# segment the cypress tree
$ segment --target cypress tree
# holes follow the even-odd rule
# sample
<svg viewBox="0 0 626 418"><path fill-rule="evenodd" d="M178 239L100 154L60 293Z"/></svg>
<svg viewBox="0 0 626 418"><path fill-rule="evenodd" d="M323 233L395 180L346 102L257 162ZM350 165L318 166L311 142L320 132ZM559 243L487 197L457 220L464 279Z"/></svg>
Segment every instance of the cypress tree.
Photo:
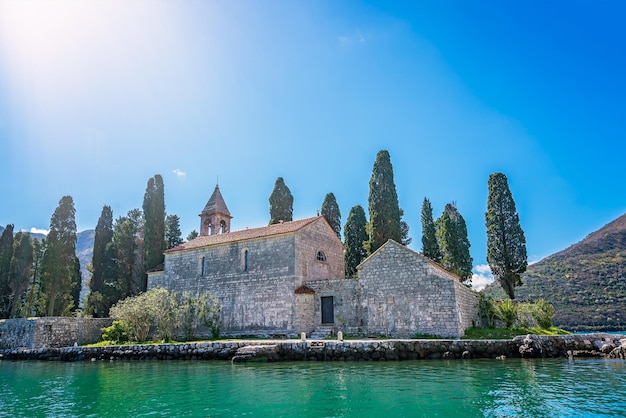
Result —
<svg viewBox="0 0 626 418"><path fill-rule="evenodd" d="M467 235L467 230L465 222L463 218L454 204L450 203L446 205L442 215L437 221L437 234L438 242L441 253L441 263L445 268L459 276L462 282L468 283L472 276L472 259L469 252L470 244Z"/></svg>
<svg viewBox="0 0 626 418"><path fill-rule="evenodd" d="M143 203L144 230L143 239L144 263L143 267L145 272L164 262L165 240L165 215L164 186L162 177L158 174L148 180ZM144 274L140 291L145 291L147 286L147 275Z"/></svg>
<svg viewBox="0 0 626 418"><path fill-rule="evenodd" d="M269 198L270 208L270 220L269 224L275 224L281 221L287 222L292 221L293 209L293 197L289 189L284 182L283 177L278 177L273 190Z"/></svg>
<svg viewBox="0 0 626 418"><path fill-rule="evenodd" d="M422 239L422 251L423 255L439 263L441 260L441 254L436 234L436 229L433 217L433 210L430 202L426 197L424 199L421 211Z"/></svg>
<svg viewBox="0 0 626 418"><path fill-rule="evenodd" d="M125 216L117 218L113 226L113 240L112 251L115 255L117 262L116 270L117 276L116 285L119 299L123 299L130 296L134 296L140 293L144 275L143 268L143 252L141 236L142 225L141 222L142 217L140 209L133 209Z"/></svg>
<svg viewBox="0 0 626 418"><path fill-rule="evenodd" d="M50 231L46 240L47 244L42 261L42 283L45 311L47 316L67 315L78 306L78 297L81 285L80 264L76 256L76 234L75 211L73 200L71 196L65 196L60 199L59 205L52 216L50 226Z"/></svg>
<svg viewBox="0 0 626 418"><path fill-rule="evenodd" d="M22 307L32 275L32 271L34 256L34 250L32 241L30 235L27 233L18 232L15 237L14 244L14 250L11 262L11 289L13 297L10 317L18 317L22 316Z"/></svg>
<svg viewBox="0 0 626 418"><path fill-rule="evenodd" d="M488 197L487 210L485 214L487 233L487 260L492 272L510 299L515 299L514 288L522 285L521 274L527 270L527 257L525 236L521 226L515 203L509 188L507 177L502 173L492 173L488 181Z"/></svg>
<svg viewBox="0 0 626 418"><path fill-rule="evenodd" d="M357 272L356 268L367 255L364 244L368 239L367 230L367 222L364 209L359 205L355 205L350 211L344 229L344 236L345 240L344 244L345 258L344 256L345 272L346 278L353 278L357 276Z"/></svg>
<svg viewBox="0 0 626 418"><path fill-rule="evenodd" d="M11 297L10 279L11 261L13 252L14 234L13 236L14 224L8 224L0 237L0 318L8 318L10 313Z"/></svg>
<svg viewBox="0 0 626 418"><path fill-rule="evenodd" d="M339 239L341 239L341 214L335 197L333 193L328 193L325 197L321 209L321 213L334 231Z"/></svg>
<svg viewBox="0 0 626 418"><path fill-rule="evenodd" d="M368 205L370 219L368 225L368 231L369 239L366 244L366 249L369 254L373 253L388 240L392 239L399 243L403 243L403 230L401 222L402 212L399 206L392 167L389 154L387 150L382 150L377 153L370 182Z"/></svg>
<svg viewBox="0 0 626 418"><path fill-rule="evenodd" d="M111 291L116 280L114 263L115 258L111 251L113 236L113 214L110 206L106 205L103 208L95 230L94 241L91 269L92 276L90 286L91 291L87 299L85 309L86 311L96 317L106 317L108 314L108 310L115 300L111 300L112 296Z"/></svg>

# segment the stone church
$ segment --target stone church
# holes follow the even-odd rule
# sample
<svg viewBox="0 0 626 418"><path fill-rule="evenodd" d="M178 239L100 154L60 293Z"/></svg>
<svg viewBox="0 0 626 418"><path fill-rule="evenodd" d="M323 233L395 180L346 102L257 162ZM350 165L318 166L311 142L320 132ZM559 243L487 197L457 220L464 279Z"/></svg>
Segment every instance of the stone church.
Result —
<svg viewBox="0 0 626 418"><path fill-rule="evenodd" d="M211 292L221 301L221 330L223 335L295 335L342 331L349 334L380 335L399 337L412 337L419 333L459 338L477 317L477 293L460 283L459 278L427 258L393 241L389 241L358 266L358 279L344 279L343 245L324 217L320 216L231 232L231 215L217 185L200 215L200 236L165 252L164 270L149 272L148 288L162 287L179 292L189 291L195 293Z"/></svg>

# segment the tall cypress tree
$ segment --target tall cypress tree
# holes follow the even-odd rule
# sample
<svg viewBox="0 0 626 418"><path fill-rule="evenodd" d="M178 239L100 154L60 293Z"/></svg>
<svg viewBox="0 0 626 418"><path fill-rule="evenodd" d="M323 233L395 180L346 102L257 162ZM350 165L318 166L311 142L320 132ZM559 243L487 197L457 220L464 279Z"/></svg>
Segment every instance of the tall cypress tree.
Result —
<svg viewBox="0 0 626 418"><path fill-rule="evenodd" d="M22 316L22 307L30 281L32 273L34 250L31 238L28 233L18 232L15 237L14 244L14 250L11 262L11 289L13 298L10 317L18 317Z"/></svg>
<svg viewBox="0 0 626 418"><path fill-rule="evenodd" d="M60 199L59 205L52 216L50 226L50 231L46 239L47 243L42 262L42 284L46 315L51 316L67 315L78 306L78 297L81 285L80 264L76 256L76 234L75 211L73 200L71 196L65 196Z"/></svg>
<svg viewBox="0 0 626 418"><path fill-rule="evenodd" d="M488 181L488 197L487 210L485 215L487 232L487 260L492 272L510 299L515 299L514 288L522 285L521 274L527 270L527 257L525 236L521 226L515 203L509 188L507 177L502 173L492 173Z"/></svg>
<svg viewBox="0 0 626 418"><path fill-rule="evenodd" d="M282 177L278 177L273 190L269 198L270 208L270 220L269 224L275 224L283 221L285 222L292 221L293 211L293 197L289 189L286 185Z"/></svg>
<svg viewBox="0 0 626 418"><path fill-rule="evenodd" d="M113 239L113 214L110 206L104 205L95 230L93 253L92 257L91 270L92 275L90 285L91 292L88 296L85 306L86 311L96 317L104 317L108 315L108 310L115 301L111 301L111 288L116 279L114 271L114 264L115 258L111 252L111 248Z"/></svg>
<svg viewBox="0 0 626 418"><path fill-rule="evenodd" d="M399 206L392 167L389 154L387 150L382 150L377 153L370 182L368 205L370 219L368 225L368 231L369 239L366 244L366 249L369 254L373 253L388 240L392 239L399 243L403 242L403 230L401 222L402 212Z"/></svg>
<svg viewBox="0 0 626 418"><path fill-rule="evenodd" d="M141 220L142 218L141 211L137 209L133 209L125 216L117 218L113 226L113 252L117 261L117 272L116 287L119 293L118 296L121 299L139 294L142 290L143 278L144 274L143 269L143 250L141 236L142 225Z"/></svg>
<svg viewBox="0 0 626 418"><path fill-rule="evenodd" d="M367 222L364 209L359 205L355 205L350 211L344 229L344 236L345 240L344 245L345 254L344 261L346 278L351 278L356 277L357 273L356 268L367 255L364 244L368 239L367 230Z"/></svg>
<svg viewBox="0 0 626 418"><path fill-rule="evenodd" d="M144 229L143 243L144 257L144 271L147 271L164 262L165 240L165 212L164 189L163 180L161 176L157 174L148 181L143 203ZM147 286L147 275L144 275L141 287L141 291L145 291Z"/></svg>
<svg viewBox="0 0 626 418"><path fill-rule="evenodd" d="M433 210L430 201L426 198L424 198L421 213L422 237L422 254L436 262L441 262L441 254L436 234L436 229L433 217Z"/></svg>
<svg viewBox="0 0 626 418"><path fill-rule="evenodd" d="M8 318L10 314L11 298L10 276L11 266L11 261L13 252L14 234L13 236L14 224L8 224L0 237L0 318Z"/></svg>
<svg viewBox="0 0 626 418"><path fill-rule="evenodd" d="M323 202L321 209L321 213L334 231L339 239L341 239L341 215L340 210L336 201L335 195L331 192L326 195Z"/></svg>
<svg viewBox="0 0 626 418"><path fill-rule="evenodd" d="M445 268L459 276L462 282L468 283L472 276L472 260L469 250L470 246L465 221L454 204L450 203L446 205L442 215L437 221L437 234L438 242L442 257L440 262Z"/></svg>

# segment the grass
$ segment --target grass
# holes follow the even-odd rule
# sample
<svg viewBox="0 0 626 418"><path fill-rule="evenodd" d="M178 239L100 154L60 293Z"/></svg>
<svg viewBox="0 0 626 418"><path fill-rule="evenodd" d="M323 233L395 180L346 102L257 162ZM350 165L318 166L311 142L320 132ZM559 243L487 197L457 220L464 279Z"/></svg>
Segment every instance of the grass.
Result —
<svg viewBox="0 0 626 418"><path fill-rule="evenodd" d="M477 340L488 339L511 339L516 336L529 334L540 335L547 335L551 336L556 335L568 335L570 332L554 327L547 329L536 327L513 327L511 328L470 328L466 330L463 339L473 339Z"/></svg>

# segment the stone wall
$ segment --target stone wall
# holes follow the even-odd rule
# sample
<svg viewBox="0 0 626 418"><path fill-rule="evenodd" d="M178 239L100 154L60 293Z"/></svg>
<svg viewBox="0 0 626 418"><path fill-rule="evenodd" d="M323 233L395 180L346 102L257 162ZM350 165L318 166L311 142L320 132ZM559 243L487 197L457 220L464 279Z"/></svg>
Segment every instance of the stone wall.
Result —
<svg viewBox="0 0 626 418"><path fill-rule="evenodd" d="M102 333L101 328L107 327L111 325L113 319L107 318L42 317L44 318L14 319L0 320L0 348L7 349L22 347L33 348L48 347L65 347L75 344L87 344L100 341Z"/></svg>
<svg viewBox="0 0 626 418"><path fill-rule="evenodd" d="M334 332L341 331L347 334L357 335L363 333L362 309L359 300L360 293L358 280L354 279L339 279L335 280L312 281L305 284L315 292L311 313L313 317L311 322L316 326L322 325L321 301L321 297L333 297L334 319ZM312 330L302 330L309 334Z"/></svg>
<svg viewBox="0 0 626 418"><path fill-rule="evenodd" d="M125 360L232 360L241 349L263 346L262 356L256 360L269 361L385 361L435 359L458 359L535 357L540 358L563 357L575 358L584 357L617 358L626 346L626 336L602 334L540 337L530 335L517 337L511 340L364 340L343 341L331 340L322 341L278 340L230 341L126 346L92 347L79 347L0 350L0 358L18 360L106 361ZM529 344L540 348L529 353Z"/></svg>
<svg viewBox="0 0 626 418"><path fill-rule="evenodd" d="M360 301L363 318L363 326L368 332L377 334L410 337L421 334L458 338L462 336L466 328L471 326L476 317L478 299L475 292L461 284L456 276L448 272L425 257L393 241L389 241L360 265L358 269L359 282L361 290Z"/></svg>
<svg viewBox="0 0 626 418"><path fill-rule="evenodd" d="M301 332L298 323L309 329L311 318L304 304L300 303L306 312L297 312L295 289L308 279L321 280L343 272L343 246L327 223L320 216L320 221L314 222L294 233L216 244L200 248L170 252L165 255L164 271L149 274L148 288L161 287L177 292L212 293L218 297L222 306L221 315L221 332L226 335L294 334ZM326 255L326 261L319 261L316 257L318 250Z"/></svg>

